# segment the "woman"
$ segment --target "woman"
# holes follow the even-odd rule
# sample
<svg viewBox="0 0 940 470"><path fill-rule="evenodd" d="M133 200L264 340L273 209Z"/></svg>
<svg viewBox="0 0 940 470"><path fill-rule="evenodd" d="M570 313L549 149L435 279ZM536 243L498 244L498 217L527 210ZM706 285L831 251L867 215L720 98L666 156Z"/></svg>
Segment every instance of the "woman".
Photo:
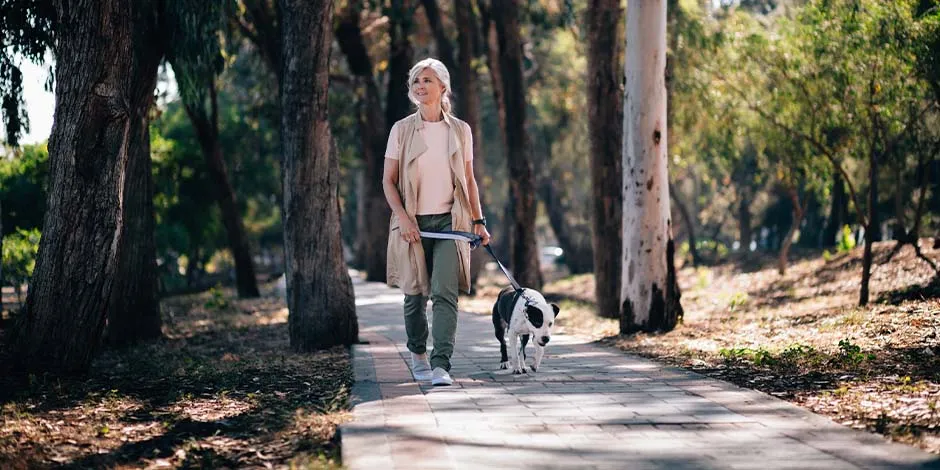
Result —
<svg viewBox="0 0 940 470"><path fill-rule="evenodd" d="M412 357L412 372L417 381L431 380L432 385L449 385L453 382L449 374L456 335L458 289L470 291L470 249L468 243L449 240L421 239L419 231L439 231L450 230L472 232L482 237L482 244L489 244L490 236L486 228L473 171L472 135L468 125L451 114L450 73L440 61L428 58L419 62L409 71L408 97L418 108L416 113L395 123L390 133L385 158L383 181L384 194L392 211L389 236L387 281L390 286L400 287L405 295L404 312L408 348ZM428 323L425 308L429 295L432 302L432 333L433 349L429 358L427 352Z"/></svg>

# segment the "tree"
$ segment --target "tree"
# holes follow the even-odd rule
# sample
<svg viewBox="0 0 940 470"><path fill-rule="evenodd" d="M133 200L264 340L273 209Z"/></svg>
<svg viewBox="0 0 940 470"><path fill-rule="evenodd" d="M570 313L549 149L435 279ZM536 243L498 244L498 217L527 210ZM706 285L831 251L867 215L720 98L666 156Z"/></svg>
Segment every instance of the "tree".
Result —
<svg viewBox="0 0 940 470"><path fill-rule="evenodd" d="M6 142L13 147L18 146L20 137L29 130L29 123L22 94L23 75L16 62L18 56L34 62L40 62L48 49L54 42L53 19L56 14L52 0L0 0L0 112L3 118Z"/></svg>
<svg viewBox="0 0 940 470"><path fill-rule="evenodd" d="M108 313L106 340L111 345L122 346L160 337L162 323L158 298L154 208L153 203L154 189L150 149L149 114L153 99L152 92L147 100L141 103L135 115L131 116L129 142L123 199L122 215L125 241L120 252ZM153 61L148 64L152 69L145 72L154 79L148 86L152 89L155 84L158 61ZM157 43L156 38L151 37L152 42ZM150 31L155 36L158 31Z"/></svg>
<svg viewBox="0 0 940 470"><path fill-rule="evenodd" d="M278 0L278 7L281 13L281 133L283 152L283 217L290 341L293 350L308 351L357 341L358 329L352 285L342 254L338 191L338 163L328 121L328 95L330 50L332 39L332 0Z"/></svg>
<svg viewBox="0 0 940 470"><path fill-rule="evenodd" d="M610 318L616 318L620 311L620 286L621 266L611 254L622 252L621 226L622 214L622 193L619 185L623 182L620 151L623 140L623 109L619 52L618 26L622 20L623 14L619 0L592 0L586 11L588 46L588 81L589 125L591 141L591 174L593 197L592 238L597 314Z"/></svg>
<svg viewBox="0 0 940 470"><path fill-rule="evenodd" d="M482 130L481 123L479 73L475 65L476 59L481 55L480 34L477 22L477 18L470 1L462 0L454 0L455 21L458 27L457 40L458 45L457 62L457 79L455 85L457 89L457 111L462 119L468 123L474 136L473 142L474 166L475 179L480 183L479 194L481 204L485 213L490 211L487 194L489 189L488 179L484 177L486 173L486 164L482 147ZM471 254L471 286L475 285L480 272L487 257L486 252L474 250Z"/></svg>
<svg viewBox="0 0 940 470"><path fill-rule="evenodd" d="M388 231L385 227L391 214L381 184L387 138L392 123L386 126L378 85L373 74L373 65L359 25L360 11L356 2L350 2L340 14L335 33L339 46L346 58L351 74L356 77L356 94L358 98L358 114L357 119L360 139L359 147L362 165L363 178L360 187L356 241L356 257L365 270L369 281L382 282L386 281L386 266Z"/></svg>
<svg viewBox="0 0 940 470"><path fill-rule="evenodd" d="M156 67L161 57L160 51L149 43L156 25L156 2L103 0L75 10L64 2L55 2L57 43L54 52L57 71L55 122L49 144L50 173L49 198L37 260L25 308L13 340L20 369L39 371L78 372L87 370L103 331L126 234L122 219L126 170L136 118L146 114L156 81Z"/></svg>
<svg viewBox="0 0 940 470"><path fill-rule="evenodd" d="M674 264L674 246L669 201L666 138L665 40L666 36L666 0L650 0L627 4L626 37L623 161L623 245L621 295L622 302L620 332L672 330L683 316Z"/></svg>
<svg viewBox="0 0 940 470"><path fill-rule="evenodd" d="M518 0L499 0L492 3L490 12L499 38L499 58L505 114L505 132L510 185L510 205L512 214L511 245L511 261L515 278L521 285L538 289L542 284L535 227L536 206L535 202L536 192L532 162L530 138L526 128L526 100L522 58L523 48L519 18Z"/></svg>
<svg viewBox="0 0 940 470"><path fill-rule="evenodd" d="M389 132L395 122L407 116L412 110L412 104L407 95L407 87L408 73L414 62L413 57L413 49L410 38L413 27L414 16L417 6L416 0L391 0L390 5L384 10L389 22L389 54L387 98L385 123Z"/></svg>
<svg viewBox="0 0 940 470"><path fill-rule="evenodd" d="M219 43L208 38L214 38L222 25L222 4L216 0L210 1L193 0L175 3L167 12L170 19L169 42L171 46L167 56L176 74L183 104L196 132L212 180L231 252L235 262L236 285L239 297L250 298L259 296L251 250L240 213L220 142L218 96L216 76L223 66Z"/></svg>

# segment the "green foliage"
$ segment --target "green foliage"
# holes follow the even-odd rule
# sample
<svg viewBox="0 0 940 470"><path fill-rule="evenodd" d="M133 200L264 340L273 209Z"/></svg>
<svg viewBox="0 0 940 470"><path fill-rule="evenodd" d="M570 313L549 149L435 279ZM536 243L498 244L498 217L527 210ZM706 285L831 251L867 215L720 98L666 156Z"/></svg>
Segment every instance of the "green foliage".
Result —
<svg viewBox="0 0 940 470"><path fill-rule="evenodd" d="M210 289L209 293L209 297L204 304L204 307L209 310L224 310L230 308L230 303L219 286L217 286Z"/></svg>
<svg viewBox="0 0 940 470"><path fill-rule="evenodd" d="M181 98L190 106L205 106L208 98L208 85L224 67L224 60L222 54L221 31L224 25L223 0L177 0L172 3L172 7L166 9L166 31L168 48L167 58L173 67Z"/></svg>
<svg viewBox="0 0 940 470"><path fill-rule="evenodd" d="M865 361L875 360L875 355L870 353L863 353L860 347L845 338L838 343L839 351L837 355L829 356L808 345L796 344L790 345L782 351L775 353L762 347L754 348L721 348L718 355L728 362L749 362L759 367L769 367L788 370L825 365L832 367L846 367L855 368Z"/></svg>
<svg viewBox="0 0 940 470"><path fill-rule="evenodd" d="M872 361L877 357L872 353L863 353L860 346L853 343L850 339L846 338L847 339L840 340L838 345L839 347L841 359L852 366L857 366L865 361Z"/></svg>
<svg viewBox="0 0 940 470"><path fill-rule="evenodd" d="M17 288L29 281L34 268L40 240L40 232L36 229L27 230L19 229L14 234L4 237L2 245L3 279L3 285L11 285Z"/></svg>
<svg viewBox="0 0 940 470"><path fill-rule="evenodd" d="M729 300L728 308L731 313L735 312L738 308L746 305L749 299L748 293L744 292L736 292Z"/></svg>
<svg viewBox="0 0 940 470"><path fill-rule="evenodd" d="M750 348L721 348L718 355L729 362L733 362L748 361L753 363L758 366L764 366L772 364L775 360L772 354L767 350L763 348L754 349Z"/></svg>
<svg viewBox="0 0 940 470"><path fill-rule="evenodd" d="M26 229L41 228L45 211L48 170L48 153L46 144L24 145L10 157L0 159L0 203L2 211L3 234L15 233L18 228Z"/></svg>
<svg viewBox="0 0 940 470"><path fill-rule="evenodd" d="M853 233L851 229L848 225L844 225L842 229L839 233L837 240L837 248L839 253L850 252L856 245L856 241Z"/></svg>
<svg viewBox="0 0 940 470"><path fill-rule="evenodd" d="M51 0L0 0L0 110L5 128L5 137L7 144L13 147L18 146L20 137L30 129L23 98L23 75L19 67L20 60L24 59L34 62L41 62L44 54L53 43L55 11ZM47 88L51 88L52 73Z"/></svg>
<svg viewBox="0 0 940 470"><path fill-rule="evenodd" d="M936 0L885 2L874 0L813 0L791 4L765 16L776 5L760 1L744 8L721 8L709 16L695 8L694 2L679 2L670 11L670 60L674 60L670 101L670 176L705 228L698 233L715 233L716 239L736 239L737 224L727 222L743 202L763 225L775 221L785 230L783 211L760 217L783 192L796 191L813 224L800 227L801 239L819 240L820 208L829 207L834 173L841 173L851 183L850 210L866 211L867 169L869 155L878 154L884 170L879 182L882 206L893 193L911 194L918 159L933 159L930 149L940 141L938 104L940 100L940 9ZM895 218L896 226L911 218L915 199L903 197L905 207Z"/></svg>
<svg viewBox="0 0 940 470"><path fill-rule="evenodd" d="M259 71L265 70L255 51L241 49L230 54L231 62L220 77L217 98L219 121L220 144L248 237L262 246L281 243L279 204L280 198L280 182L278 110L273 76ZM216 201L215 183L211 180L204 156L191 122L180 99L165 104L151 126L151 149L155 190L154 200L158 257L165 267L163 284L168 288L185 284L176 267L178 258L184 254L197 273L204 269L214 253L228 244Z"/></svg>

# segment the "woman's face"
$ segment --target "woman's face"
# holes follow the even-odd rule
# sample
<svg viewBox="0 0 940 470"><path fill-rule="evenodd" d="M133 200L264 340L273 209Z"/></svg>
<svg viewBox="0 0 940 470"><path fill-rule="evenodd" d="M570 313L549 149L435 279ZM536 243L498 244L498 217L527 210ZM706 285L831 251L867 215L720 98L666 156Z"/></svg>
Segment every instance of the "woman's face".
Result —
<svg viewBox="0 0 940 470"><path fill-rule="evenodd" d="M442 84L433 71L429 68L426 68L418 74L415 81L412 85L413 94L422 105L432 105L436 103L440 103L444 88Z"/></svg>

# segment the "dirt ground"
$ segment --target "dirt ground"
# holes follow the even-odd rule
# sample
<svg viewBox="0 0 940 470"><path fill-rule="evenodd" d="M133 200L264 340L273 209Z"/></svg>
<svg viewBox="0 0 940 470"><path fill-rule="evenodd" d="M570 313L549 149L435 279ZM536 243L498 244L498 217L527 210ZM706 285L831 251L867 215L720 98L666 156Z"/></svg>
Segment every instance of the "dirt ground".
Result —
<svg viewBox="0 0 940 470"><path fill-rule="evenodd" d="M22 381L0 375L0 469L53 468L340 468L336 427L348 418L348 400L353 378L345 347L313 354L291 353L288 347L287 310L268 285L265 298L241 301L229 290L214 290L204 294L166 299L163 303L165 339L123 351L105 351L95 362L89 377L71 380L31 376Z"/></svg>
<svg viewBox="0 0 940 470"><path fill-rule="evenodd" d="M858 307L862 249L831 255L827 261L821 251L795 253L785 276L778 275L774 257L752 253L716 266L694 268L686 265L679 274L685 316L683 323L670 333L618 336L618 321L598 318L593 313L593 275L570 276L548 282L543 290L546 296L560 304L559 330L586 336L617 347L788 400L845 425L879 433L891 439L915 445L934 453L940 453L940 283L931 267L906 246L888 262L894 242L875 243L870 302L867 307ZM504 279L491 271L477 296L461 299L461 308L487 315ZM920 245L925 255L940 265L940 250L934 250L932 240L922 239Z"/></svg>

